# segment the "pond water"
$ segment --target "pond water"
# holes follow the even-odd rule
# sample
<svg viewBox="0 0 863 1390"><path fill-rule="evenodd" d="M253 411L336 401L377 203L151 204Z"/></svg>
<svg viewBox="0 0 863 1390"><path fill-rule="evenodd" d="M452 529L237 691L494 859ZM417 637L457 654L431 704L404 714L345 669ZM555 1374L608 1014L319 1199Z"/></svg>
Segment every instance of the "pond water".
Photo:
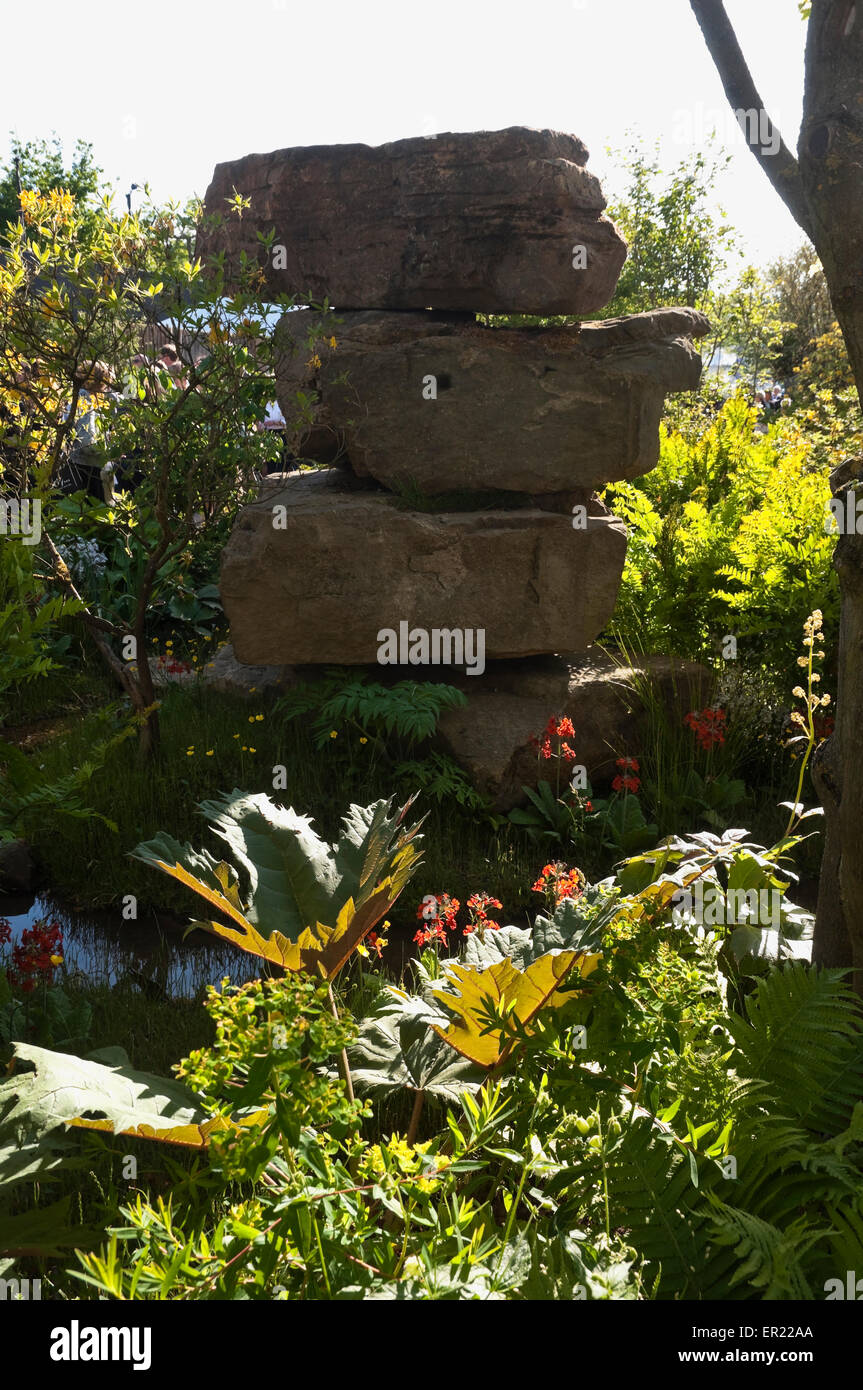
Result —
<svg viewBox="0 0 863 1390"><path fill-rule="evenodd" d="M11 923L13 943L19 939L23 930L39 919L58 922L63 932L64 974L99 985L132 984L156 998L193 998L202 994L206 985L219 983L226 974L237 984L260 975L260 960L199 931L184 937L185 924L179 920L144 910L140 921L125 921L118 911L76 912L46 896L0 894L0 916Z"/></svg>
<svg viewBox="0 0 863 1390"><path fill-rule="evenodd" d="M125 921L117 910L75 912L47 895L0 895L0 917L10 921L13 943L19 939L23 930L37 920L57 921L63 931L64 967L56 976L112 987L119 984L130 985L155 998L202 998L206 985L218 985L226 975L236 984L258 977L265 968L260 960L198 930L186 936L184 921L146 909L139 921ZM388 972L400 979L417 950L407 933L391 929L389 947L383 959ZM810 932L803 940L784 943L792 957L811 961L812 943ZM764 930L760 955L773 960L780 954L777 932Z"/></svg>

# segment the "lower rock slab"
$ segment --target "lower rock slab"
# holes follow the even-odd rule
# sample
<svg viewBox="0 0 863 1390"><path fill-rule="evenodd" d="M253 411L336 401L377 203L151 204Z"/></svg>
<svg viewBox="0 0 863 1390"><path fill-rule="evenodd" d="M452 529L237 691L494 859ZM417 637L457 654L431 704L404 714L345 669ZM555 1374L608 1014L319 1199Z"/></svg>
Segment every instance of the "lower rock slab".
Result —
<svg viewBox="0 0 863 1390"><path fill-rule="evenodd" d="M236 659L246 665L367 664L409 661L422 680L434 666L457 664L459 642L472 644L471 666L480 673L486 661L586 648L608 621L614 609L626 551L626 528L594 497L576 527L569 512L548 511L537 506L433 513L408 508L390 493L352 485L338 469L283 476L242 511L222 557L220 588Z"/></svg>
<svg viewBox="0 0 863 1390"><path fill-rule="evenodd" d="M647 685L653 697L665 707L671 720L702 706L709 699L713 673L697 663L664 656L648 656L635 665L597 648L577 655L530 662L500 663L478 680L454 680L467 695L468 705L446 712L438 725L442 748L464 768L479 791L489 798L495 810L502 813L526 801L522 788L543 780L543 769L529 740L542 732L550 716L569 716L576 731L569 741L592 782L609 782L614 775L616 758L640 755L646 711L639 689Z"/></svg>

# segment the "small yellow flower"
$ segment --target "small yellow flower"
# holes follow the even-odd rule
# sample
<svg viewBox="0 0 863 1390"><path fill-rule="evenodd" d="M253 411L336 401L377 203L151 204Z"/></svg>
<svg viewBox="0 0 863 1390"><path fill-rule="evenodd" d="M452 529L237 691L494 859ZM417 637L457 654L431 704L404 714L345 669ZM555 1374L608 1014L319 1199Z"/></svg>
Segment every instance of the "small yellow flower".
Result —
<svg viewBox="0 0 863 1390"><path fill-rule="evenodd" d="M239 739L240 737L239 733L235 733L232 737L235 739Z"/></svg>
<svg viewBox="0 0 863 1390"><path fill-rule="evenodd" d="M194 753L194 749L187 749L186 752L186 756L192 756Z"/></svg>
<svg viewBox="0 0 863 1390"><path fill-rule="evenodd" d="M55 954L50 957L50 961L53 966L58 966L62 964L64 959L62 955Z"/></svg>
<svg viewBox="0 0 863 1390"><path fill-rule="evenodd" d="M256 721L261 722L262 722L264 718L263 714L259 714L255 716Z"/></svg>
<svg viewBox="0 0 863 1390"><path fill-rule="evenodd" d="M365 744L369 741L368 740L365 736L361 736L359 740L360 744Z"/></svg>
<svg viewBox="0 0 863 1390"><path fill-rule="evenodd" d="M256 750L255 748L250 746L248 749L249 752L253 754L257 751Z"/></svg>
<svg viewBox="0 0 863 1390"><path fill-rule="evenodd" d="M214 755L214 750L210 749L211 750L207 750L206 755L208 757L210 757Z"/></svg>
<svg viewBox="0 0 863 1390"><path fill-rule="evenodd" d="M248 722L255 722L255 716L249 716L248 718Z"/></svg>
<svg viewBox="0 0 863 1390"><path fill-rule="evenodd" d="M334 730L332 730L329 735L331 739L336 739L338 736L338 732Z"/></svg>
<svg viewBox="0 0 863 1390"><path fill-rule="evenodd" d="M252 693L256 691L256 687L250 687L249 689L249 693Z"/></svg>

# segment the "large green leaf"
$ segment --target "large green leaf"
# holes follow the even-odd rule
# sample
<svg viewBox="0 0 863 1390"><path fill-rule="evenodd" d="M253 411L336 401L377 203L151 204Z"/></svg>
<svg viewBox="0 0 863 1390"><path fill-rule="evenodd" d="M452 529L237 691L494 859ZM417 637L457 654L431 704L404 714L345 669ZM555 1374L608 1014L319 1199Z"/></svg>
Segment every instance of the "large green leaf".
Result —
<svg viewBox="0 0 863 1390"><path fill-rule="evenodd" d="M482 969L508 958L521 971L540 957L553 951L572 950L587 953L600 952L603 933L622 908L617 893L602 886L589 886L579 899L564 898L556 905L550 917L539 913L532 929L507 926L499 929L473 932L467 939L463 956L465 965ZM459 963L454 960L443 962L445 966Z"/></svg>
<svg viewBox="0 0 863 1390"><path fill-rule="evenodd" d="M22 1043L15 1043L12 1074L0 1084L0 1157L17 1146L38 1144L69 1128L86 1128L153 1139L194 1148L205 1147L214 1131L229 1128L232 1122L221 1117L211 1118L200 1108L193 1093L181 1083L135 1070L127 1062L111 1065ZM260 1112L242 1118L241 1123L255 1122Z"/></svg>
<svg viewBox="0 0 863 1390"><path fill-rule="evenodd" d="M350 806L339 841L332 847L317 835L309 818L275 804L266 794L248 795L237 790L199 806L217 835L227 843L238 868L162 834L134 849L134 856L159 868L192 889L232 922L207 920L193 924L233 942L241 948L289 969L317 969L330 979L360 941L388 911L421 860L417 845L419 826L401 828L411 801L391 815L392 800L381 800L367 807Z"/></svg>
<svg viewBox="0 0 863 1390"><path fill-rule="evenodd" d="M533 931L533 948L535 957L556 949L586 952L600 952L604 932L620 911L621 905L617 894L610 890L606 891L600 886L588 886L582 896L576 899L564 898L557 904L550 918L540 914L535 921Z"/></svg>
<svg viewBox="0 0 863 1390"><path fill-rule="evenodd" d="M379 1009L361 1023L357 1040L349 1050L353 1081L358 1090L369 1090L380 1094L405 1089L424 1091L451 1101L456 1100L468 1089L476 1089L486 1078L486 1072L460 1056L434 1029L434 1024L446 1026L446 1017L421 997L411 996L396 988L385 990Z"/></svg>
<svg viewBox="0 0 863 1390"><path fill-rule="evenodd" d="M513 926L504 926L499 929L473 933L467 938L463 954L463 963L475 968L482 969L508 958L520 969L525 969L535 957L536 951L532 930ZM443 967L460 963L456 958L442 962Z"/></svg>

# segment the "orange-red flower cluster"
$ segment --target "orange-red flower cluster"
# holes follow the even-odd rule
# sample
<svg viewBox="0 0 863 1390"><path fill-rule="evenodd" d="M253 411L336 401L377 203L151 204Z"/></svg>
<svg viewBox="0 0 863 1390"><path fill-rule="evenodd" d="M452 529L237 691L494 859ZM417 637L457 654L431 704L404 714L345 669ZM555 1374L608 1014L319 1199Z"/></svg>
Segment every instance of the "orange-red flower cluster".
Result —
<svg viewBox="0 0 863 1390"><path fill-rule="evenodd" d="M628 792L637 793L640 787L640 780L636 775L640 769L638 760L628 757L623 757L616 760L616 767L620 770L612 782L612 790L616 792Z"/></svg>
<svg viewBox="0 0 863 1390"><path fill-rule="evenodd" d="M460 909L460 901L445 894L426 897L417 909L417 916L425 923L415 934L413 939L421 948L437 940L447 945L448 935L458 929L457 915ZM489 911L502 911L502 902L484 892L471 894L466 904L469 915L469 923L463 927L463 935L467 937L478 930L500 930L500 923L490 917Z"/></svg>
<svg viewBox="0 0 863 1390"><path fill-rule="evenodd" d="M55 967L62 963L63 936L62 930L56 921L46 922L38 919L32 927L23 929L20 941L13 947L9 973L9 983L26 993L32 992L40 979L49 984Z"/></svg>
<svg viewBox="0 0 863 1390"><path fill-rule="evenodd" d="M725 740L726 726L726 710L719 708L706 708L699 712L691 712L684 716L684 723L694 732L700 747L705 750L709 750L714 744L723 744Z"/></svg>
<svg viewBox="0 0 863 1390"><path fill-rule="evenodd" d="M641 778L634 776L638 769L638 758L618 758L614 764L619 770L617 776L611 784L611 791L636 792L641 785Z"/></svg>
<svg viewBox="0 0 863 1390"><path fill-rule="evenodd" d="M463 936L468 936L478 929L496 931L500 929L500 923L488 917L488 909L502 911L502 903L484 892L472 895L467 901L467 906L470 917L469 923L463 928Z"/></svg>
<svg viewBox="0 0 863 1390"><path fill-rule="evenodd" d="M542 893L555 904L567 898L576 899L583 893L586 879L578 868L569 869L563 862L557 861L545 865L538 879L532 886L532 891Z"/></svg>
<svg viewBox="0 0 863 1390"><path fill-rule="evenodd" d="M413 940L421 947L425 946L436 940L447 943L447 931L455 931L457 924L457 916L460 906L460 901L445 894L434 895L434 906L426 900L418 908L416 916L426 924L415 933Z"/></svg>
<svg viewBox="0 0 863 1390"><path fill-rule="evenodd" d="M572 747L564 740L575 737L575 730L570 717L551 716L541 735L530 737L529 745L537 749L541 758L548 760L557 755L565 763L576 762L576 754ZM559 740L556 755L553 751L552 739Z"/></svg>

